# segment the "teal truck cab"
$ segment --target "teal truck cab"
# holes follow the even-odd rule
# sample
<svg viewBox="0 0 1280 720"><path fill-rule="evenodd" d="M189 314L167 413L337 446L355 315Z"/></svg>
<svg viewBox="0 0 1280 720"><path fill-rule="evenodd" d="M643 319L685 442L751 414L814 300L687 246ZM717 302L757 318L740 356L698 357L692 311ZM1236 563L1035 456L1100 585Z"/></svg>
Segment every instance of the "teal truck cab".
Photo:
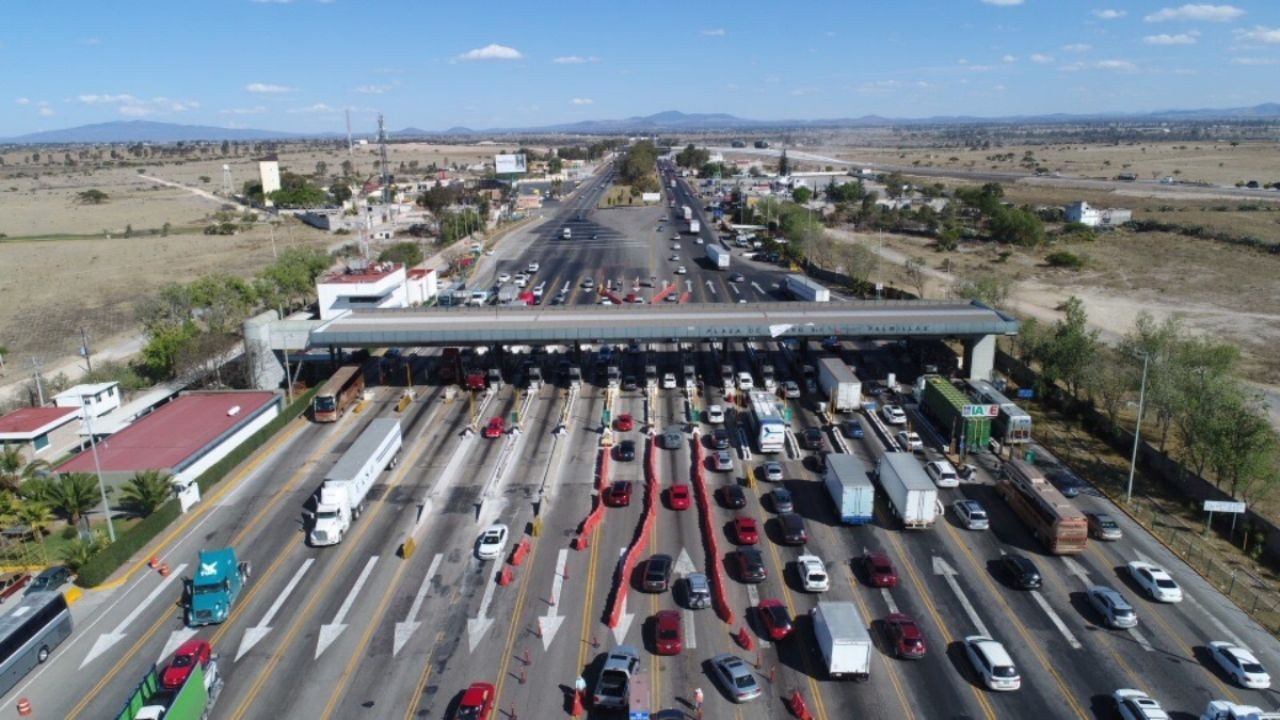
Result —
<svg viewBox="0 0 1280 720"><path fill-rule="evenodd" d="M242 590L250 574L249 563L238 562L233 548L229 547L219 550L200 550L196 576L185 580L185 622L190 627L221 623L227 619L232 605Z"/></svg>

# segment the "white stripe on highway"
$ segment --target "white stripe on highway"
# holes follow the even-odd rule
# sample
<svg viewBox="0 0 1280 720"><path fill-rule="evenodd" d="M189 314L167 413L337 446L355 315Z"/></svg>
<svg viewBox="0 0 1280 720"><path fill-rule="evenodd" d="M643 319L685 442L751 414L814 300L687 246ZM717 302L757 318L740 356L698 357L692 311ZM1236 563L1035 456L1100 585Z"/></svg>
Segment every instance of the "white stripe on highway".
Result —
<svg viewBox="0 0 1280 720"><path fill-rule="evenodd" d="M684 617L685 641L686 649L693 650L697 649L696 631L695 629L694 614L692 610L683 610Z"/></svg>
<svg viewBox="0 0 1280 720"><path fill-rule="evenodd" d="M372 556L367 562L359 577L347 595L331 623L321 626L315 656L316 660L328 648L347 627L344 622L356 598L369 576L379 556Z"/></svg>
<svg viewBox="0 0 1280 720"><path fill-rule="evenodd" d="M626 593L622 599L621 609L619 615L619 626L612 629L617 644L621 644L625 638L634 619L635 615L627 613ZM627 547L620 548L619 561L621 563L627 552ZM629 582L629 578L622 578L624 583Z"/></svg>
<svg viewBox="0 0 1280 720"><path fill-rule="evenodd" d="M933 573L942 576L957 598L971 622L980 634L991 637L990 633L973 606L962 590L955 576L957 572L942 558L935 555L933 559Z"/></svg>
<svg viewBox="0 0 1280 720"><path fill-rule="evenodd" d="M284 589L276 598L258 624L246 630L236 655L237 661L264 637L271 630L270 626L274 618L314 561L314 558L308 558L296 572Z"/></svg>
<svg viewBox="0 0 1280 720"><path fill-rule="evenodd" d="M151 603L171 585L182 573L189 566L185 563L177 566L171 574L165 578L110 632L102 634L94 644L80 665L81 670L90 662L95 659L125 637L125 631Z"/></svg>
<svg viewBox="0 0 1280 720"><path fill-rule="evenodd" d="M1137 628L1128 628L1127 631L1139 644L1146 652L1153 652L1154 650L1151 644Z"/></svg>
<svg viewBox="0 0 1280 720"><path fill-rule="evenodd" d="M899 613L899 610L888 589L889 588L880 588L882 598L891 614L895 614Z"/></svg>
<svg viewBox="0 0 1280 720"><path fill-rule="evenodd" d="M411 636L421 624L416 620L431 585L431 580L435 575L443 555L438 553L434 557L404 621L396 624L394 629L393 648L393 658L401 650Z"/></svg>
<svg viewBox="0 0 1280 720"><path fill-rule="evenodd" d="M559 600L561 593L568 554L568 548L563 548L559 550L549 603L550 605L545 615L538 618L539 628L544 651L548 650L564 619L559 613Z"/></svg>
<svg viewBox="0 0 1280 720"><path fill-rule="evenodd" d="M497 584L497 577L491 572L485 574L486 586L480 607L475 618L469 618L467 624L469 651L473 653L476 647L486 632L492 625L494 621L488 617L488 612Z"/></svg>
<svg viewBox="0 0 1280 720"><path fill-rule="evenodd" d="M751 609L759 606L760 602L759 594L757 586L750 583L747 587L747 592ZM763 638L759 640L759 644L762 648L766 648L770 646L770 643Z"/></svg>
<svg viewBox="0 0 1280 720"><path fill-rule="evenodd" d="M1029 592L1033 598L1050 619L1072 648L1077 650L1082 648L1082 646L1061 618L1052 608L1042 594L1037 590L1033 590Z"/></svg>

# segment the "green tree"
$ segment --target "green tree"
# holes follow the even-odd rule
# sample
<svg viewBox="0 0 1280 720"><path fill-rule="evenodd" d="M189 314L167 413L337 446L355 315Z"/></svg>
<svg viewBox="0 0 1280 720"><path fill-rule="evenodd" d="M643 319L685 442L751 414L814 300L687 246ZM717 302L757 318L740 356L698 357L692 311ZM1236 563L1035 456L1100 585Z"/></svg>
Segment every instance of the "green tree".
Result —
<svg viewBox="0 0 1280 720"><path fill-rule="evenodd" d="M977 272L960 276L954 288L957 295L962 298L976 300L992 307L997 307L1003 304L1008 298L1013 286L1013 280L1005 275L989 272Z"/></svg>
<svg viewBox="0 0 1280 720"><path fill-rule="evenodd" d="M450 187L446 187L439 180L418 198L418 203L437 216L447 207L457 202L456 192Z"/></svg>
<svg viewBox="0 0 1280 720"><path fill-rule="evenodd" d="M76 539L67 544L61 552L61 561L70 569L77 571L91 561L92 557L101 549L101 545L96 538L88 542L82 539Z"/></svg>
<svg viewBox="0 0 1280 720"><path fill-rule="evenodd" d="M32 534L37 541L41 541L47 533L50 524L54 518L49 505L42 501L36 500L27 500L17 505L15 515L16 520L30 528Z"/></svg>
<svg viewBox="0 0 1280 720"><path fill-rule="evenodd" d="M692 143L688 145L676 155L676 161L679 166L692 169L700 168L709 163L710 157L710 153L706 149L698 148Z"/></svg>
<svg viewBox="0 0 1280 720"><path fill-rule="evenodd" d="M69 524L76 525L84 514L93 508L101 499L96 477L88 473L64 473L42 484L39 500L47 504L51 511L67 520Z"/></svg>
<svg viewBox="0 0 1280 720"><path fill-rule="evenodd" d="M168 473L160 470L144 470L137 473L122 486L121 500L125 507L139 517L147 517L173 496L171 478Z"/></svg>
<svg viewBox="0 0 1280 720"><path fill-rule="evenodd" d="M792 191L792 198L795 203L800 204L807 204L812 197L813 193L807 186L799 186Z"/></svg>
<svg viewBox="0 0 1280 720"><path fill-rule="evenodd" d="M326 176L328 167L325 161L321 160L316 162L314 175L319 178L322 178Z"/></svg>
<svg viewBox="0 0 1280 720"><path fill-rule="evenodd" d="M907 260L905 265L908 281L916 291L917 298L924 299L925 295L924 291L927 277L927 263L923 258L917 257L912 257Z"/></svg>
<svg viewBox="0 0 1280 720"><path fill-rule="evenodd" d="M329 192L336 204L345 204L352 196L352 192L350 187L344 182L340 181L330 185Z"/></svg>
<svg viewBox="0 0 1280 720"><path fill-rule="evenodd" d="M899 172L895 171L883 177L883 183L885 187L885 192L888 197L897 199L903 195L908 184L905 177Z"/></svg>
<svg viewBox="0 0 1280 720"><path fill-rule="evenodd" d="M1182 407L1184 398L1179 386L1179 349L1185 341L1185 331L1178 316L1170 316L1158 324L1146 310L1140 312L1135 320L1133 329L1119 342L1119 347L1140 372L1141 356L1148 356L1147 378L1144 404L1147 412L1153 414L1161 452L1164 452L1168 435Z"/></svg>
<svg viewBox="0 0 1280 720"><path fill-rule="evenodd" d="M1119 413L1127 396L1135 389L1138 381L1133 372L1132 362L1126 360L1120 352L1106 346L1101 346L1087 370L1083 383L1084 389L1091 402L1106 415L1112 428L1117 428Z"/></svg>
<svg viewBox="0 0 1280 720"><path fill-rule="evenodd" d="M1210 459L1218 485L1225 484L1227 492L1233 496L1248 501L1256 500L1253 491L1258 482L1275 474L1275 461L1280 443L1272 426L1263 400L1259 397L1247 397L1237 384L1232 392L1227 394L1226 412L1231 421L1221 423L1211 441ZM1259 487L1270 487L1269 483Z"/></svg>
<svg viewBox="0 0 1280 720"><path fill-rule="evenodd" d="M547 170L549 174L555 175L561 173L563 170L563 160L559 157L552 157L547 162Z"/></svg>
<svg viewBox="0 0 1280 720"><path fill-rule="evenodd" d="M378 257L378 261L400 263L407 267L413 267L423 262L423 254L420 244L412 242L398 242L382 250Z"/></svg>
<svg viewBox="0 0 1280 720"><path fill-rule="evenodd" d="M1051 383L1061 381L1066 385L1073 398L1078 399L1088 369L1094 360L1098 345L1098 331L1089 329L1087 313L1081 300L1073 295L1065 302L1064 317L1056 322L1045 349L1045 355L1042 359L1042 378Z"/></svg>
<svg viewBox="0 0 1280 720"><path fill-rule="evenodd" d="M992 239L998 242L1036 248L1045 242L1044 224L1036 214L1024 208L1010 208L998 207L990 219L989 228Z"/></svg>
<svg viewBox="0 0 1280 720"><path fill-rule="evenodd" d="M104 192L97 189L90 189L77 193L77 199L80 203L96 205L104 203L110 197Z"/></svg>
<svg viewBox="0 0 1280 720"><path fill-rule="evenodd" d="M150 376L157 379L169 379L175 376L178 359L201 332L194 322L188 320L183 322L160 325L148 330L148 339L142 350L143 362Z"/></svg>
<svg viewBox="0 0 1280 720"><path fill-rule="evenodd" d="M786 177L790 175L791 170L785 147L780 153L778 165L778 175L782 177Z"/></svg>

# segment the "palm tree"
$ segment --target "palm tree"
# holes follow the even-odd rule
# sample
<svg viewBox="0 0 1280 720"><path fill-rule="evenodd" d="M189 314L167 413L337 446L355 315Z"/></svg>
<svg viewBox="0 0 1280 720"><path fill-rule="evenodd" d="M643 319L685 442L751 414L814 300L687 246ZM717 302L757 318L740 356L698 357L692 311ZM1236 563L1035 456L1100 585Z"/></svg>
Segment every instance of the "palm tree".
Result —
<svg viewBox="0 0 1280 720"><path fill-rule="evenodd" d="M101 499L98 491L96 478L90 473L65 473L58 476L44 484L38 500L44 501L53 512L63 517L72 525L77 525L82 516L96 505Z"/></svg>
<svg viewBox="0 0 1280 720"><path fill-rule="evenodd" d="M79 571L101 547L100 543L96 541L87 541L80 539L75 539L62 549L62 559L65 565L74 571Z"/></svg>
<svg viewBox="0 0 1280 720"><path fill-rule="evenodd" d="M23 464L23 457L19 446L5 443L0 448L0 486L15 491L20 483L20 470Z"/></svg>
<svg viewBox="0 0 1280 720"><path fill-rule="evenodd" d="M141 517L147 517L172 497L172 488L169 474L160 470L144 470L136 473L122 488L121 500L136 514Z"/></svg>
<svg viewBox="0 0 1280 720"><path fill-rule="evenodd" d="M41 557L47 562L47 549L43 540L49 524L53 520L53 516L48 505L41 501L32 500L21 503L17 508L16 517L22 523L29 527L31 533L40 549Z"/></svg>

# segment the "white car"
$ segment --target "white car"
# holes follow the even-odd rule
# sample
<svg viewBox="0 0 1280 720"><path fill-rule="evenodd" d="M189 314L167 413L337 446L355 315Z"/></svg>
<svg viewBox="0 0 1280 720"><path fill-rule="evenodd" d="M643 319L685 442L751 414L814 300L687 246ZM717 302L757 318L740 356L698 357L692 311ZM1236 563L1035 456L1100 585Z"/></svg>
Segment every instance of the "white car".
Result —
<svg viewBox="0 0 1280 720"><path fill-rule="evenodd" d="M539 262L536 261L529 263L525 271L530 274L536 273L540 270L540 266Z"/></svg>
<svg viewBox="0 0 1280 720"><path fill-rule="evenodd" d="M682 275L687 273L685 266L681 265L676 268L675 272L676 274L680 274Z"/></svg>
<svg viewBox="0 0 1280 720"><path fill-rule="evenodd" d="M986 636L976 635L965 637L963 641L966 653L972 666L988 689L995 691L1012 691L1020 688L1020 676L1010 656L1002 644Z"/></svg>
<svg viewBox="0 0 1280 720"><path fill-rule="evenodd" d="M673 251L674 250L680 250L681 246L679 242L674 242L672 246Z"/></svg>
<svg viewBox="0 0 1280 720"><path fill-rule="evenodd" d="M905 413L900 406L894 405L884 405L881 410L882 416L887 423L891 425L904 425L908 422Z"/></svg>
<svg viewBox="0 0 1280 720"><path fill-rule="evenodd" d="M1242 687L1254 689L1269 689L1272 679L1253 654L1246 648L1223 641L1215 641L1208 644L1210 654L1224 672Z"/></svg>
<svg viewBox="0 0 1280 720"><path fill-rule="evenodd" d="M677 385L676 377L674 373L665 373L662 378L662 389L675 389Z"/></svg>
<svg viewBox="0 0 1280 720"><path fill-rule="evenodd" d="M739 372L737 378L737 383L739 390L748 391L754 389L754 384L751 375L747 372Z"/></svg>
<svg viewBox="0 0 1280 720"><path fill-rule="evenodd" d="M1183 596L1182 590L1165 569L1149 563L1140 561L1134 561L1127 564L1127 570L1134 581L1151 600L1159 602L1172 603L1182 602Z"/></svg>
<svg viewBox="0 0 1280 720"><path fill-rule="evenodd" d="M830 586L829 578L822 559L815 555L806 554L797 557L797 572L800 578L804 590L808 592L825 592L829 590Z"/></svg>
<svg viewBox="0 0 1280 720"><path fill-rule="evenodd" d="M983 507L978 501L970 499L962 499L954 502L952 506L957 517L965 528L971 530L984 530L989 528L989 519Z"/></svg>
<svg viewBox="0 0 1280 720"><path fill-rule="evenodd" d="M526 287L530 279L530 277L522 273L518 274L514 277L514 283L517 287L524 288Z"/></svg>
<svg viewBox="0 0 1280 720"><path fill-rule="evenodd" d="M497 281L500 283L504 283L509 282L512 278L510 274L505 272L497 274Z"/></svg>
<svg viewBox="0 0 1280 720"><path fill-rule="evenodd" d="M678 262L680 259L680 255L674 253L670 256L669 260L673 262Z"/></svg>
<svg viewBox="0 0 1280 720"><path fill-rule="evenodd" d="M508 534L508 527L503 524L496 524L485 529L478 538L476 553L478 558L482 560L492 560L500 557L507 542Z"/></svg>
<svg viewBox="0 0 1280 720"><path fill-rule="evenodd" d="M789 380L782 383L784 396L788 399L798 399L801 395L799 385L794 381Z"/></svg>
<svg viewBox="0 0 1280 720"><path fill-rule="evenodd" d="M714 404L708 407L706 413L706 419L709 424L722 424L725 420L724 408L720 405Z"/></svg>
<svg viewBox="0 0 1280 720"><path fill-rule="evenodd" d="M703 245L704 244L704 240L700 237L699 237L695 239L695 243L699 245Z"/></svg>
<svg viewBox="0 0 1280 720"><path fill-rule="evenodd" d="M897 434L897 439L900 447L905 450L911 452L924 452L924 445L919 435L913 431L899 431Z"/></svg>
<svg viewBox="0 0 1280 720"><path fill-rule="evenodd" d="M954 467L949 461L943 460L927 462L925 466L926 471L933 480L938 488L951 488L958 487L959 483L958 475Z"/></svg>
<svg viewBox="0 0 1280 720"><path fill-rule="evenodd" d="M1117 714L1124 720L1169 720L1169 716L1156 701L1144 692L1134 689L1118 689L1113 694L1112 698L1115 703Z"/></svg>

